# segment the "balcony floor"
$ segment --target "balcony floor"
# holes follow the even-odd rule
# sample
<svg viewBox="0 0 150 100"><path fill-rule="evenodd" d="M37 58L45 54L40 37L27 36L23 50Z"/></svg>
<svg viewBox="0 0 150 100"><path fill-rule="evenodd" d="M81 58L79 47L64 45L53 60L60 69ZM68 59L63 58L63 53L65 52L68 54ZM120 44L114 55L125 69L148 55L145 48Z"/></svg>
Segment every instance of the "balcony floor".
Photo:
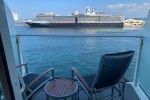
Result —
<svg viewBox="0 0 150 100"><path fill-rule="evenodd" d="M125 100L140 100L136 93L135 92L130 84L127 84L125 90ZM31 98L33 99L31 100L46 100L46 96L44 92L45 91L41 91L39 92ZM98 93L98 98L100 98L110 94L112 92L109 90L108 90ZM79 100L88 100L87 96L86 95L83 91L80 91L79 98ZM111 98L109 97L105 98L101 99L103 100L111 100ZM116 97L116 98L113 99L115 100L121 100L120 97ZM117 92L115 92L115 95L117 95ZM71 100L71 98L66 99L69 100ZM95 100L95 98L93 95L94 100ZM54 99L49 99L52 100Z"/></svg>

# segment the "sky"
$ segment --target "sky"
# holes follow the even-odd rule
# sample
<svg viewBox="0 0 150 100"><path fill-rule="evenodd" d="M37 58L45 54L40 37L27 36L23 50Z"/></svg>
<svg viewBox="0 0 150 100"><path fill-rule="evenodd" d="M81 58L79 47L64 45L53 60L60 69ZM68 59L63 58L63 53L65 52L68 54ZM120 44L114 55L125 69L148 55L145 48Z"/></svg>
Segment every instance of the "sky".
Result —
<svg viewBox="0 0 150 100"><path fill-rule="evenodd" d="M17 13L20 19L30 19L34 18L37 14L42 13L52 12L59 15L69 15L77 10L80 13L85 13L86 8L95 8L96 10L96 12L106 12L107 14L121 16L125 16L125 18L146 18L148 11L150 8L150 0L4 0L5 2L9 7L13 13Z"/></svg>

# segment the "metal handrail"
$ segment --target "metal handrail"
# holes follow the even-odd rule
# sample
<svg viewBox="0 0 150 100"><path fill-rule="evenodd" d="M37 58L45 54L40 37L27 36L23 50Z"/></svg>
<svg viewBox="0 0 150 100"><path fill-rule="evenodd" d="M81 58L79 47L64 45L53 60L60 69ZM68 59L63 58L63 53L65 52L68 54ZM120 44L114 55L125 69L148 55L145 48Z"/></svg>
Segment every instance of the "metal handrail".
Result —
<svg viewBox="0 0 150 100"><path fill-rule="evenodd" d="M62 37L132 37L139 38L143 38L143 34L139 33L135 34L123 33L124 32L120 33L115 33L111 34L113 33L108 33L94 34L78 34L80 35L74 34L76 35L70 34L63 34L65 35L57 34L58 35L52 34L18 34L17 37L24 36L47 36Z"/></svg>

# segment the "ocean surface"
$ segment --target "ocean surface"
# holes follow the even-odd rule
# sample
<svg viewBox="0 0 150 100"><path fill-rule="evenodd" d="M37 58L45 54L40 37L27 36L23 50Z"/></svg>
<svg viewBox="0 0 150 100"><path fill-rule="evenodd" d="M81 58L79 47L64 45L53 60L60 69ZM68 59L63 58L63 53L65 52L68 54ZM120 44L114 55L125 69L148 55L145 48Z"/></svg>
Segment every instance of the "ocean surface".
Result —
<svg viewBox="0 0 150 100"><path fill-rule="evenodd" d="M53 67L55 70L55 76L58 77L71 77L71 67L75 67L79 72L82 75L86 75L94 73L96 73L97 69L99 65L101 55L108 53L114 53L123 51L132 50L136 51L136 52L126 74L129 80L133 80L135 65L136 65L137 55L139 47L139 38L123 37L102 37L98 36L98 35L106 33L112 33L110 34L119 33L124 34L128 33L133 34L139 33L143 34L144 30L144 27L138 28L84 28L32 28L28 26L16 26L17 34L21 34L28 35L26 36L21 36L21 46L23 57L23 59L25 63L29 63L28 66L29 72L32 72L41 73L48 69L49 68ZM33 36L28 36L29 35L35 35Z"/></svg>

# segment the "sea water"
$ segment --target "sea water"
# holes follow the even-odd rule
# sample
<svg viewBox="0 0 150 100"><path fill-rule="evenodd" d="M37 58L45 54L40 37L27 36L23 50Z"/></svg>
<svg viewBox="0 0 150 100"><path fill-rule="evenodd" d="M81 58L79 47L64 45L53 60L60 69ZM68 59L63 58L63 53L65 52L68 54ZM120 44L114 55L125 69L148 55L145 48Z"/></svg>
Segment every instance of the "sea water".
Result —
<svg viewBox="0 0 150 100"><path fill-rule="evenodd" d="M125 51L129 50L133 50L136 51L136 52L126 74L129 80L133 80L135 66L136 66L137 55L139 47L139 38L123 37L100 37L97 35L108 33L112 34L117 33L125 34L128 33L132 34L141 33L141 35L144 31L144 27L138 28L84 28L32 28L28 26L16 26L17 34L33 35L35 36L21 36L21 43L20 41L23 57L24 64L25 63L29 63L28 66L29 72L41 73L48 69L53 67L55 70L55 76L58 77L71 77L71 67L73 67L77 69L81 75L86 75L96 73L97 70L99 65L101 55L108 53L113 53Z"/></svg>

